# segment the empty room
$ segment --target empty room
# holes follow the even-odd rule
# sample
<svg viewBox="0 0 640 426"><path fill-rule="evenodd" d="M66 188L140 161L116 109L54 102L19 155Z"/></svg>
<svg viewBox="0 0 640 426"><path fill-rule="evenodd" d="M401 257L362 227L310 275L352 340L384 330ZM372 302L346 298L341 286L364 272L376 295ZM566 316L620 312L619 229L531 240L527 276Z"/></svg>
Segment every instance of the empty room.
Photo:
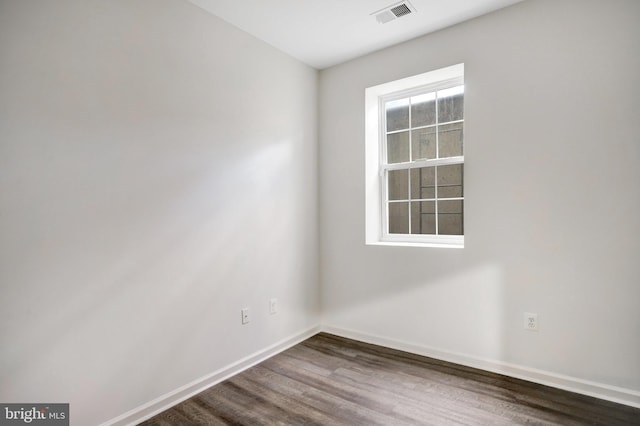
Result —
<svg viewBox="0 0 640 426"><path fill-rule="evenodd" d="M0 0L0 424L80 425L411 425L582 425L640 425L640 1L634 0L143 0Z"/></svg>

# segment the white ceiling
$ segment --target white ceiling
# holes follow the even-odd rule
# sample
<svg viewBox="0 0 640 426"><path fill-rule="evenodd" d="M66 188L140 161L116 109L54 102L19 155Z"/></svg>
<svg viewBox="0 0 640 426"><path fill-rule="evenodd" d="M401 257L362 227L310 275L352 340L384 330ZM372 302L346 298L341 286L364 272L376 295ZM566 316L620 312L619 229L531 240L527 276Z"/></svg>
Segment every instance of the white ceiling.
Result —
<svg viewBox="0 0 640 426"><path fill-rule="evenodd" d="M402 17L385 24L378 24L372 13L398 2L398 0L188 0L209 12L315 68L322 69L345 61L461 22L522 1L518 0L409 0L417 12Z"/></svg>

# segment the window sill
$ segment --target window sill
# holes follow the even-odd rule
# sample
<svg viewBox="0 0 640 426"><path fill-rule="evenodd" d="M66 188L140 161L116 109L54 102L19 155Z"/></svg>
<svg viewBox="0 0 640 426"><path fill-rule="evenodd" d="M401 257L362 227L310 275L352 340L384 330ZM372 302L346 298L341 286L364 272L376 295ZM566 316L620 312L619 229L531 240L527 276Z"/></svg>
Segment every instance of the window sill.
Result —
<svg viewBox="0 0 640 426"><path fill-rule="evenodd" d="M447 243L425 242L418 242L396 241L379 241L375 242L367 242L366 245L379 246L388 246L409 247L436 248L460 249L464 248L464 243L461 244L457 243Z"/></svg>

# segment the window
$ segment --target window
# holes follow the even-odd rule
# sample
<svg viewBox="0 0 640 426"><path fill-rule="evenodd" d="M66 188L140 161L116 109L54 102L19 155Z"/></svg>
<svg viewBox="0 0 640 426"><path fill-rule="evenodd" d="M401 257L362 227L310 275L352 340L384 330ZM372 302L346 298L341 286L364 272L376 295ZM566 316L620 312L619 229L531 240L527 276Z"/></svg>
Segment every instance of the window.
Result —
<svg viewBox="0 0 640 426"><path fill-rule="evenodd" d="M366 89L367 124L366 147L367 192L367 244L431 245L461 247L464 243L464 156L463 147L464 95L463 64Z"/></svg>

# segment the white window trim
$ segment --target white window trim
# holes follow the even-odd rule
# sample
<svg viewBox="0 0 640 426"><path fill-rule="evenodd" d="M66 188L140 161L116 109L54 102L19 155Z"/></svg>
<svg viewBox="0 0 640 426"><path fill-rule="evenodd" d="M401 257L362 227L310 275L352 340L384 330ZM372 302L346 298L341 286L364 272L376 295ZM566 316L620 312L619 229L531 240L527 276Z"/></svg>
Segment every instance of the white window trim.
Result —
<svg viewBox="0 0 640 426"><path fill-rule="evenodd" d="M431 89L437 89L454 83L463 84L464 74L464 64L457 64L452 66L371 87L365 89L365 211L366 216L365 225L365 244L370 245L380 245L426 247L439 247L460 248L464 247L464 236L404 234L385 234L382 209L386 208L383 197L383 178L381 174L381 160L385 158L382 145L380 141L385 132L383 119L381 119L381 112L385 102L410 96L417 91L427 91ZM461 162L459 156L445 159L428 160L429 165L441 164L447 164L451 162ZM397 167L406 169L406 165L385 165L387 170ZM413 163L411 167L419 167L425 163Z"/></svg>

